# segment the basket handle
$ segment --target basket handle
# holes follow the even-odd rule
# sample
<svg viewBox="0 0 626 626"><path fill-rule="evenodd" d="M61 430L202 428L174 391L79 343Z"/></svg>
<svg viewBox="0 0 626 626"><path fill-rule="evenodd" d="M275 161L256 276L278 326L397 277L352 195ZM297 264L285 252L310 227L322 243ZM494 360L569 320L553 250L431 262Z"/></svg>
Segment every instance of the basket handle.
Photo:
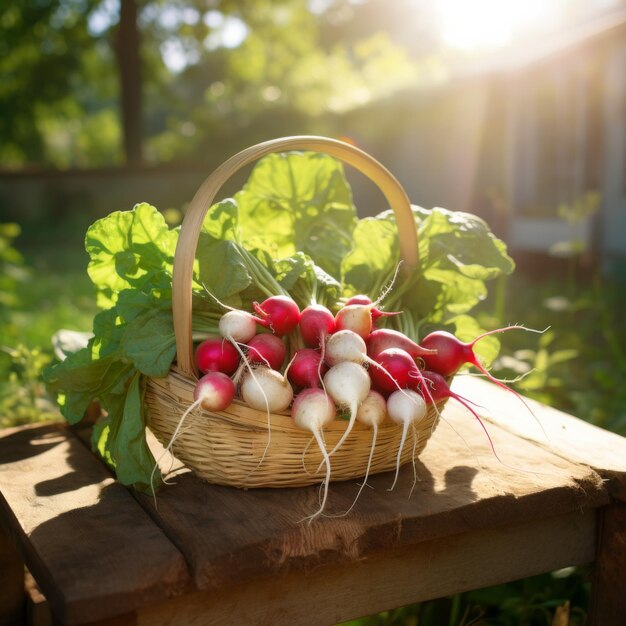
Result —
<svg viewBox="0 0 626 626"><path fill-rule="evenodd" d="M306 150L325 153L339 159L352 166L374 182L381 190L395 214L398 229L401 256L407 269L416 266L418 259L417 234L408 196L396 178L381 164L368 154L350 144L338 140L315 136L292 136L263 142L245 149L226 160L206 178L191 201L183 220L175 253L173 268L172 300L173 320L178 366L188 377L196 374L193 355L192 332L192 289L193 267L199 236L205 216L220 188L235 172L255 160L272 152L291 150Z"/></svg>

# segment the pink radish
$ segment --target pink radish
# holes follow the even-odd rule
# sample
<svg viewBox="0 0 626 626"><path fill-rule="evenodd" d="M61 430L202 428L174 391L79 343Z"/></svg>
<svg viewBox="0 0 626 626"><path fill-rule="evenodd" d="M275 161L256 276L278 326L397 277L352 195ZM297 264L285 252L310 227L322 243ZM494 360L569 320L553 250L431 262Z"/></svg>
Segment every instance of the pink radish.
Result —
<svg viewBox="0 0 626 626"><path fill-rule="evenodd" d="M297 387L302 388L308 388L319 387L323 376L329 368L322 362L322 357L318 351L310 348L304 348L297 351L289 365L286 374L287 378Z"/></svg>
<svg viewBox="0 0 626 626"><path fill-rule="evenodd" d="M409 426L416 425L425 418L427 410L426 403L420 394L412 390L403 390L393 392L387 400L387 410L390 418L395 422L402 425L403 429L397 456L396 471L393 483L389 490L393 490L397 481L399 474L401 456Z"/></svg>
<svg viewBox="0 0 626 626"><path fill-rule="evenodd" d="M231 378L225 374L220 372L210 372L199 379L194 391L194 400L199 403L202 408L208 411L221 411L227 408L232 401L235 395L235 386Z"/></svg>
<svg viewBox="0 0 626 626"><path fill-rule="evenodd" d="M194 390L194 401L184 412L179 421L169 442L160 457L156 462L151 474L150 482L151 486L153 485L154 475L159 466L159 463L165 454L170 452L174 443L178 436L183 423L190 412L199 406L208 411L221 411L227 408L233 400L235 393L235 386L232 380L225 374L221 372L209 372L199 379Z"/></svg>
<svg viewBox="0 0 626 626"><path fill-rule="evenodd" d="M396 348L404 350L410 354L413 359L423 358L428 355L435 354L437 350L429 349L422 345L419 345L400 332L390 329L375 329L367 338L368 355L373 358L382 351L391 348Z"/></svg>
<svg viewBox="0 0 626 626"><path fill-rule="evenodd" d="M240 356L237 350L228 342L221 338L208 338L197 346L195 353L195 362L197 367L200 372L205 373L212 371L218 371L229 375L235 373L240 361Z"/></svg>
<svg viewBox="0 0 626 626"><path fill-rule="evenodd" d="M329 455L333 454L343 443L350 433L354 425L358 408L370 390L370 379L365 369L356 363L349 361L343 361L331 367L325 375L323 380L325 389L337 406L348 408L350 412L350 419L345 431Z"/></svg>
<svg viewBox="0 0 626 626"><path fill-rule="evenodd" d="M256 335L247 342L248 350L248 359L251 364L264 364L273 369L279 370L283 364L287 352L286 347L282 339L275 335L267 333L262 333Z"/></svg>
<svg viewBox="0 0 626 626"><path fill-rule="evenodd" d="M300 310L296 303L288 297L279 295L268 298L260 304L256 302L253 303L255 311L262 321L261 323L271 329L276 335L281 336L289 334L297 327L300 320Z"/></svg>
<svg viewBox="0 0 626 626"><path fill-rule="evenodd" d="M331 467L329 455L326 450L322 436L323 428L328 425L335 419L336 407L330 398L320 388L310 388L302 391L296 396L292 408L291 413L297 426L310 431L314 436L323 457L323 461L326 465L326 476L323 484L324 492L319 510L307 518L310 523L323 512L326 503L331 473Z"/></svg>
<svg viewBox="0 0 626 626"><path fill-rule="evenodd" d="M372 311L373 305L352 304L345 306L337 312L335 318L336 330L350 330L365 339L371 332L373 322L372 317Z"/></svg>

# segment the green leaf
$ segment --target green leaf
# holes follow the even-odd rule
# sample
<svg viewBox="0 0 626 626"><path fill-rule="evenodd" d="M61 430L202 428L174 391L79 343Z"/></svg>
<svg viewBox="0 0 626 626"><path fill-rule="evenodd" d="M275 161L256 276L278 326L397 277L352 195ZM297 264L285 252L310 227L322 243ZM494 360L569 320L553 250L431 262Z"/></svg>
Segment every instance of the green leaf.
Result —
<svg viewBox="0 0 626 626"><path fill-rule="evenodd" d="M337 276L342 258L350 248L352 231L356 223L356 211L352 201L351 190L345 178L342 165L334 159L324 154L291 152L280 154L271 154L259 161L242 190L234 195L239 207L239 225L241 240L249 249L258 247L266 250L275 258L288 257L299 251L308 255L321 267L331 274Z"/></svg>
<svg viewBox="0 0 626 626"><path fill-rule="evenodd" d="M93 339L87 347L69 356L63 361L44 369L44 379L51 392L57 394L60 398L60 407L62 413L69 423L74 424L81 420L90 402L97 399L102 399L107 393L116 392L123 387L133 369L132 365L120 359L118 354L112 354L102 358L93 351Z"/></svg>
<svg viewBox="0 0 626 626"><path fill-rule="evenodd" d="M171 311L156 311L147 313L134 319L126 326L123 343L123 354L134 363L136 369L147 376L156 377L165 376L169 370L175 355L176 350L172 316Z"/></svg>
<svg viewBox="0 0 626 626"><path fill-rule="evenodd" d="M114 465L117 478L124 485L132 486L141 491L151 491L150 477L155 464L155 460L147 445L145 430L145 420L143 402L143 387L140 373L135 373L132 378L125 394L109 397L106 406L109 413L110 424L105 446L105 455L108 454ZM160 479L159 472L155 472L155 482Z"/></svg>
<svg viewBox="0 0 626 626"><path fill-rule="evenodd" d="M214 240L205 234L201 233L198 249L196 265L197 271L196 281L199 286L205 287L216 297L222 301L246 289L252 283L252 278L236 243L232 241L222 241Z"/></svg>
<svg viewBox="0 0 626 626"><path fill-rule="evenodd" d="M202 232L217 240L238 239L238 232L239 210L237 202L233 198L228 198L217 203L210 208L205 217L202 228Z"/></svg>
<svg viewBox="0 0 626 626"><path fill-rule="evenodd" d="M153 206L144 203L137 205L130 211L112 213L106 217L97 221L88 229L85 242L86 249L91 259L88 266L88 273L98 291L98 304L105 309L116 301L118 291L129 288L144 288L150 285L154 286L168 284L178 233L169 229L163 217Z"/></svg>

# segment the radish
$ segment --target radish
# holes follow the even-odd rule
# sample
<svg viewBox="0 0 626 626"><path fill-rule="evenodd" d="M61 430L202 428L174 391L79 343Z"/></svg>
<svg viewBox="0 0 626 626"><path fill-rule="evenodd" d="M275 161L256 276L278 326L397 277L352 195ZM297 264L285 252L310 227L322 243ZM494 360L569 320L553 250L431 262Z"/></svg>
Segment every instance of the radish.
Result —
<svg viewBox="0 0 626 626"><path fill-rule="evenodd" d="M224 373L214 371L206 374L197 381L194 391L194 401L184 412L179 421L169 442L160 457L156 462L151 474L150 483L152 488L155 473L163 456L171 451L172 446L177 438L183 423L189 413L199 406L208 411L221 411L227 408L232 401L235 395L235 386L232 380Z"/></svg>
<svg viewBox="0 0 626 626"><path fill-rule="evenodd" d="M349 361L343 361L330 368L323 378L324 386L328 394L339 407L347 407L350 412L350 419L345 431L329 455L333 454L343 443L350 433L354 425L358 408L370 390L370 379L365 369L356 363Z"/></svg>
<svg viewBox="0 0 626 626"><path fill-rule="evenodd" d="M282 339L275 335L267 333L262 333L254 336L247 342L249 362L253 364L264 364L272 369L276 370L280 369L285 359L287 350L285 345Z"/></svg>
<svg viewBox="0 0 626 626"><path fill-rule="evenodd" d="M300 311L296 303L288 297L279 295L268 298L261 303L254 302L253 305L256 313L262 319L261 323L271 329L276 335L283 336L289 334L297 327L300 320Z"/></svg>
<svg viewBox="0 0 626 626"><path fill-rule="evenodd" d="M371 313L373 305L368 305L355 304L345 306L339 310L335 317L336 330L350 330L365 339L371 332L373 322Z"/></svg>
<svg viewBox="0 0 626 626"><path fill-rule="evenodd" d="M371 333L374 320L380 317L381 312L379 310L375 315L373 312L390 291L396 279L399 268L398 264L391 282L384 289L376 301L372 301L368 296L359 295L353 297L357 300L354 304L348 303L343 308L339 310L335 317L336 325L337 330L351 330L360 336L365 339Z"/></svg>
<svg viewBox="0 0 626 626"><path fill-rule="evenodd" d="M221 335L232 343L246 343L255 336L257 323L263 323L261 320L244 311L236 310L228 310L220 319L218 326Z"/></svg>
<svg viewBox="0 0 626 626"><path fill-rule="evenodd" d="M492 440L483 422L475 410L469 404L467 399L452 391L443 376L436 372L428 371L424 371L423 376L429 390L428 397L426 400L427 404L434 404L448 398L452 398L469 410L479 423L486 435L494 456L504 465L508 465L501 460L496 451Z"/></svg>
<svg viewBox="0 0 626 626"><path fill-rule="evenodd" d="M368 355L373 358L382 351L391 348L396 348L404 350L410 354L413 359L423 358L428 355L435 354L436 350L427 348L414 342L402 333L391 329L375 329L367 338L367 343Z"/></svg>
<svg viewBox="0 0 626 626"><path fill-rule="evenodd" d="M346 301L345 305L352 305L356 304L365 305L372 305L371 313L373 325L381 317L385 317L398 315L402 313L401 311L393 312L389 312L383 311L377 308L369 296L362 294L358 294L360 295L353 296Z"/></svg>
<svg viewBox="0 0 626 626"><path fill-rule="evenodd" d="M333 366L341 362L348 361L362 364L371 362L367 355L367 348L364 339L356 333L350 330L339 330L329 337L326 344L325 359L328 364Z"/></svg>
<svg viewBox="0 0 626 626"><path fill-rule="evenodd" d="M322 361L322 357L318 351L310 348L304 348L297 351L289 365L285 374L290 381L297 387L304 388L312 388L320 386L322 379L328 368Z"/></svg>
<svg viewBox="0 0 626 626"><path fill-rule="evenodd" d="M414 426L425 418L427 409L426 403L420 394L412 390L403 390L393 392L387 400L387 410L390 418L395 422L403 426L402 435L398 451L395 477L392 485L389 490L393 490L397 481L399 474L401 456L409 426Z"/></svg>
<svg viewBox="0 0 626 626"><path fill-rule="evenodd" d="M378 428L387 417L387 408L385 398L378 392L371 390L358 408L356 420L371 427L373 432L372 438L372 442L365 475L362 483L358 491L352 504L342 516L348 515L356 503L361 493L367 482L370 470L378 433Z"/></svg>
<svg viewBox="0 0 626 626"><path fill-rule="evenodd" d="M297 426L310 431L314 436L323 457L323 461L326 465L326 474L323 486L324 492L319 510L307 518L310 523L321 514L325 506L327 498L331 472L330 458L326 450L322 436L322 429L334 420L336 413L336 408L332 400L320 388L310 388L302 391L296 396L292 408L291 413Z"/></svg>
<svg viewBox="0 0 626 626"><path fill-rule="evenodd" d="M221 338L209 338L199 344L195 352L195 362L199 371L203 373L207 373L211 371L218 371L228 375L233 374L236 370L240 361L240 356L237 350L228 342Z"/></svg>
<svg viewBox="0 0 626 626"><path fill-rule="evenodd" d="M466 343L461 341L449 332L443 331L434 331L422 339L422 347L436 350L435 354L427 354L422 356L426 369L445 377L455 374L460 367L467 363L473 365L492 382L515 395L524 405L542 430L547 439L548 437L540 422L521 395L493 376L480 362L473 349L475 344L481 339L493 334L515 329L519 329L531 332L542 332L519 325L512 325L482 333L470 342Z"/></svg>
<svg viewBox="0 0 626 626"><path fill-rule="evenodd" d="M379 366L370 368L369 372L374 388L385 396L388 396L399 388L403 389L411 387L415 384L415 380L420 378L420 372L415 362L405 350L390 348L379 353L374 360Z"/></svg>
<svg viewBox="0 0 626 626"><path fill-rule="evenodd" d="M241 385L241 394L244 402L253 408L260 410L267 410L269 420L269 413L283 411L288 407L293 398L293 389L285 377L280 373L265 366L260 366L251 369L244 376Z"/></svg>
<svg viewBox="0 0 626 626"><path fill-rule="evenodd" d="M328 336L335 332L335 319L331 312L324 306L317 304L311 304L302 311L300 318L300 331L305 345L310 348L317 348L323 346Z"/></svg>
<svg viewBox="0 0 626 626"><path fill-rule="evenodd" d="M221 411L227 408L232 401L235 395L235 386L231 378L224 373L220 372L211 372L204 375L197 383L194 392L194 401L199 403L202 408L208 411Z"/></svg>

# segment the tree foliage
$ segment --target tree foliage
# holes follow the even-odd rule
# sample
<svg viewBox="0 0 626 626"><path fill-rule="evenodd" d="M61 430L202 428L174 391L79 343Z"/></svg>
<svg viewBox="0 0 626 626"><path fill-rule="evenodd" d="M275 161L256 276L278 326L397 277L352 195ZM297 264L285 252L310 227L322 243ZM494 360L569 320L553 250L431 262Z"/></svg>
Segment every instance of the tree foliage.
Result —
<svg viewBox="0 0 626 626"><path fill-rule="evenodd" d="M245 132L243 143L290 132L333 132L334 118L413 82L416 68L403 47L395 44L383 29L371 25L345 36L346 6L351 9L350 19L355 19L354 7L344 0L321 3L308 0L261 0L245 3L228 0L132 0L137 3L142 78L144 147L147 160L160 161L204 155L216 145L237 147ZM0 161L5 167L32 163L66 167L86 167L120 163L123 159L123 135L120 111L122 97L114 47L119 28L120 0L20 0L0 7L0 74L6 78L0 85Z"/></svg>

